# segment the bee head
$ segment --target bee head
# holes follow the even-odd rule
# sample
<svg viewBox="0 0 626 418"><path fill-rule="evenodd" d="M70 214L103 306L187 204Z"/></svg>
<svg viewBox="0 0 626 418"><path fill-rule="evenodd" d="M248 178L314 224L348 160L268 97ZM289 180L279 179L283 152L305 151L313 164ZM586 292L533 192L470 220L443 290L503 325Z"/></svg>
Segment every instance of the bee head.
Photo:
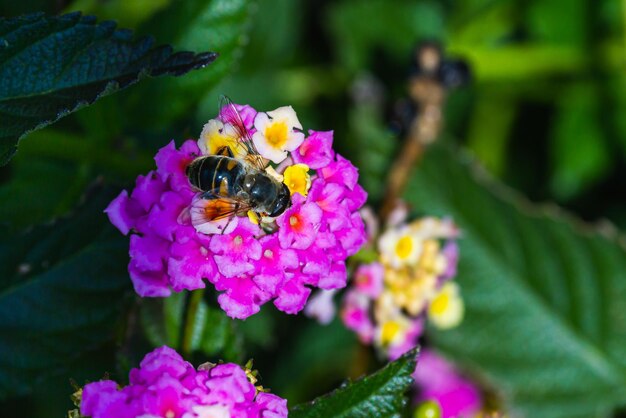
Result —
<svg viewBox="0 0 626 418"><path fill-rule="evenodd" d="M290 192L288 188L284 183L281 188L274 203L270 209L271 210L268 216L272 217L276 217L283 213L285 210L291 206Z"/></svg>

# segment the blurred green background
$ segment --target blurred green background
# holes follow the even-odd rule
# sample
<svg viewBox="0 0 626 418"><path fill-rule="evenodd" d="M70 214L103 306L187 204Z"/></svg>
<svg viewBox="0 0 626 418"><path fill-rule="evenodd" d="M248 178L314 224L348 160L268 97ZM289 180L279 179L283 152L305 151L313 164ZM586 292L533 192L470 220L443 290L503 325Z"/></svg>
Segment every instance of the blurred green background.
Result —
<svg viewBox="0 0 626 418"><path fill-rule="evenodd" d="M335 146L359 165L373 204L378 203L384 186L380 179L387 171L399 142L388 128L394 103L404 97L412 50L420 39L440 40L449 56L466 59L472 69L473 83L450 94L446 110L445 139L466 146L493 175L536 202L553 201L588 221L608 219L622 229L626 228L626 118L625 35L626 4L617 0L468 0L464 1L304 0L215 1L203 0L26 0L0 2L0 16L11 16L41 10L54 14L75 10L120 22L119 26L155 36L160 43L169 43L178 49L223 52L211 71L198 71L178 79L151 79L105 99L23 139L15 158L0 171L0 218L14 228L28 227L71 211L89 184L101 177L120 188L131 185L136 175L152 169L154 151L172 139L179 141L198 135L204 122L215 115L220 93L264 111L291 103L306 128L335 131ZM280 315L267 306L260 315L238 325L245 336L245 354L231 351L232 358L254 356L267 386L296 403L336 387L344 376L364 371L351 369L360 352L352 335L336 323L325 329L305 319ZM0 408L14 416L57 417L69 408L67 376L44 382L30 395L5 401ZM112 344L84 355L71 369L77 382L96 378L116 368ZM141 341L122 359L130 365L143 355Z"/></svg>

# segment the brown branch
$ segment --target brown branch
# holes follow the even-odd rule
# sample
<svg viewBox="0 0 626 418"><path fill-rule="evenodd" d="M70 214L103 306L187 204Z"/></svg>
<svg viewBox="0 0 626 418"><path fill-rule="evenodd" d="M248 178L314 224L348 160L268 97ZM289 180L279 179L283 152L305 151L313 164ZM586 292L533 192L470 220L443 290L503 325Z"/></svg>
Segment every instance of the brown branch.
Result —
<svg viewBox="0 0 626 418"><path fill-rule="evenodd" d="M434 141L440 133L443 124L442 109L445 99L446 91L441 82L434 77L427 75L420 75L415 77L410 81L409 90L411 97L417 108L417 112L412 122L401 150L393 163L388 177L386 193L380 212L380 219L384 221L397 204L401 197L408 180L411 171L419 162L426 146Z"/></svg>

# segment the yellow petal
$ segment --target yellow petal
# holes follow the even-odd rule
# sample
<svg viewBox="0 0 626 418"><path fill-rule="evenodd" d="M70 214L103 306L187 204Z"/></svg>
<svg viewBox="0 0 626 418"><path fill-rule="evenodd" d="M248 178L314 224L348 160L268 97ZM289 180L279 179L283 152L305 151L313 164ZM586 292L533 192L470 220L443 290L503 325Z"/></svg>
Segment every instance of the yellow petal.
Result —
<svg viewBox="0 0 626 418"><path fill-rule="evenodd" d="M309 173L308 175L309 167L305 164L295 164L286 168L283 174L284 178L283 182L286 184L292 195L297 192L306 197L311 185L311 179Z"/></svg>
<svg viewBox="0 0 626 418"><path fill-rule="evenodd" d="M459 293L459 289L457 284L453 282L447 282L442 287L438 294L432 299L428 309L428 318L437 328L444 329L449 329L457 326L462 321L464 313L464 305Z"/></svg>

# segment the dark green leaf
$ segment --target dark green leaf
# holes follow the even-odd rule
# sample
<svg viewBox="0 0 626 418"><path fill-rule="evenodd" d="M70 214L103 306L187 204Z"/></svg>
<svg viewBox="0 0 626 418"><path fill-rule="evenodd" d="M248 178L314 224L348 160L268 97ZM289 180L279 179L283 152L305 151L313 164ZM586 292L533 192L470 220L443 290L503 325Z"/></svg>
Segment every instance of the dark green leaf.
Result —
<svg viewBox="0 0 626 418"><path fill-rule="evenodd" d="M111 193L101 191L71 216L52 224L36 227L24 234L14 233L3 226L0 235L0 398L26 391L43 378L61 371L68 363L112 338L117 321L130 287L130 282L126 268L128 246L127 239L112 229L102 211L112 197Z"/></svg>
<svg viewBox="0 0 626 418"><path fill-rule="evenodd" d="M130 31L115 29L115 23L108 21L97 24L94 16L83 16L79 13L72 13L63 16L47 17L40 13L12 19L0 19L0 165L4 165L16 151L18 140L30 131L43 127L76 110L93 102L101 97L133 84L144 76L156 76L166 74L181 75L193 69L204 67L215 59L216 55L212 53L195 54L188 52L173 53L170 46L154 47L152 38L133 39Z"/></svg>
<svg viewBox="0 0 626 418"><path fill-rule="evenodd" d="M291 409L288 415L292 418L325 418L329 417L340 418L368 418L375 417L379 418L398 417L406 403L405 393L413 381L411 375L415 369L418 350L417 348L410 351L398 359L372 375L363 378L353 383L349 383L331 393L316 399L310 403L298 405Z"/></svg>
<svg viewBox="0 0 626 418"><path fill-rule="evenodd" d="M466 306L466 318L456 330L434 332L434 339L437 346L481 375L501 392L511 409L522 416L547 418L606 417L615 406L626 398L626 252L612 231L592 230L553 208L533 206L487 177L483 170L473 169L467 156L461 158L448 148L436 147L429 150L407 189L407 200L428 215L451 216L462 230L461 253L458 279Z"/></svg>

